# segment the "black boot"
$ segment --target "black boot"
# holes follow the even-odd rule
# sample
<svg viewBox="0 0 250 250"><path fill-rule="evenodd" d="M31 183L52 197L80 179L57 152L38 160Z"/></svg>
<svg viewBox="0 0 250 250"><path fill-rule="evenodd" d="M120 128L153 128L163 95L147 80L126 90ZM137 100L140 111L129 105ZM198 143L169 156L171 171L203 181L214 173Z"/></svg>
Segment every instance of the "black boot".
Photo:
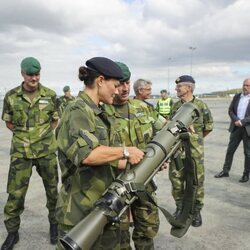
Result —
<svg viewBox="0 0 250 250"><path fill-rule="evenodd" d="M50 240L51 244L55 245L56 243L57 245L58 233L57 224L50 224Z"/></svg>
<svg viewBox="0 0 250 250"><path fill-rule="evenodd" d="M200 211L198 211L194 212L194 213L192 221L192 226L197 227L201 226L202 224L202 219Z"/></svg>
<svg viewBox="0 0 250 250"><path fill-rule="evenodd" d="M19 234L17 230L16 232L12 232L8 233L8 235L1 248L1 250L12 250L14 246L19 240Z"/></svg>
<svg viewBox="0 0 250 250"><path fill-rule="evenodd" d="M242 182L243 183L248 181L249 179L249 173L243 173L243 175L239 181L240 182Z"/></svg>
<svg viewBox="0 0 250 250"><path fill-rule="evenodd" d="M229 177L229 173L224 171L222 171L220 172L214 176L216 178Z"/></svg>

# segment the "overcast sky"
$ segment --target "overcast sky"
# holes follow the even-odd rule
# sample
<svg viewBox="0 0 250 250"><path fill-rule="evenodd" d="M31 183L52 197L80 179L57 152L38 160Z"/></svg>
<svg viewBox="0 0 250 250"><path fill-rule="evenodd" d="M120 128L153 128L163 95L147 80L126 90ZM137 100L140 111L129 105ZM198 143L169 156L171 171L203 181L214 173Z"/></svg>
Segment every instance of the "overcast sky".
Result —
<svg viewBox="0 0 250 250"><path fill-rule="evenodd" d="M132 83L139 78L150 79L153 83L153 93L157 93L164 88L168 89L174 94L175 79L179 76L185 74L192 74L196 81L196 94L241 87L244 79L250 76L250 65L249 61L250 53L250 0L129 0L52 0L48 1L34 0L0 0L0 68L0 93L21 84L22 78L20 72L20 63L23 58L29 56L36 57L42 65L41 82L61 95L64 84L70 85L74 94L84 87L77 77L78 69L87 59L97 56L104 56L114 60L126 63L132 72Z"/></svg>

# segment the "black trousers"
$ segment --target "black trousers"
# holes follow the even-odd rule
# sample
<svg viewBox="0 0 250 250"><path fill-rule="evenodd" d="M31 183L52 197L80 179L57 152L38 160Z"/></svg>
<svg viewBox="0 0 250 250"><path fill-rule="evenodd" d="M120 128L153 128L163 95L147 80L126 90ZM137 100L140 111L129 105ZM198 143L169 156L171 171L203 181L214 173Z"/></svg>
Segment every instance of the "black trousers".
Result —
<svg viewBox="0 0 250 250"><path fill-rule="evenodd" d="M244 166L244 170L243 174L245 174L249 175L250 169L250 138L247 134L245 127L236 127L233 132L231 132L229 140L229 142L227 150L224 164L223 169L223 171L227 173L230 171L233 159L234 154L238 147L241 141L243 141L244 152L245 160Z"/></svg>

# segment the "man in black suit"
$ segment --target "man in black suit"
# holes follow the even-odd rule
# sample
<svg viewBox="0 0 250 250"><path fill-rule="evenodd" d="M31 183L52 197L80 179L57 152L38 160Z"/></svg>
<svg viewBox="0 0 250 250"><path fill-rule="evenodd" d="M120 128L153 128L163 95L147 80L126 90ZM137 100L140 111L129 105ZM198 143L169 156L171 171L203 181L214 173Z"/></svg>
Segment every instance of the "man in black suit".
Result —
<svg viewBox="0 0 250 250"><path fill-rule="evenodd" d="M246 182L249 180L250 164L250 78L243 81L242 93L235 95L229 107L228 113L231 119L231 123L229 128L229 132L231 132L228 146L224 164L223 166L223 170L214 177L216 178L229 177L229 172L231 168L232 163L234 154L238 147L242 139L243 142L244 151L245 159L244 170L243 175L239 181L240 182Z"/></svg>

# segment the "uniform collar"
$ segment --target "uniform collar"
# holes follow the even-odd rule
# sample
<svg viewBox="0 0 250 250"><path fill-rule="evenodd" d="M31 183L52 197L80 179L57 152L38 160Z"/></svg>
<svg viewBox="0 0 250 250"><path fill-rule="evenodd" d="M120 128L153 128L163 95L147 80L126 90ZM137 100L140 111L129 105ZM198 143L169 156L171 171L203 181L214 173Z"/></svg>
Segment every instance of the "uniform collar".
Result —
<svg viewBox="0 0 250 250"><path fill-rule="evenodd" d="M96 115L98 115L103 112L102 108L97 106L89 96L83 91L79 91L78 96L78 98L80 98L93 110Z"/></svg>
<svg viewBox="0 0 250 250"><path fill-rule="evenodd" d="M195 100L196 98L193 94L193 97L191 101L188 102L192 102L192 104ZM187 102L181 99L181 102L183 103Z"/></svg>
<svg viewBox="0 0 250 250"><path fill-rule="evenodd" d="M25 92L24 93L23 86L24 82L22 82L22 84L15 90L18 96L23 96ZM38 83L38 92L40 96L46 96L46 94L44 88L42 88L42 84L40 83Z"/></svg>

